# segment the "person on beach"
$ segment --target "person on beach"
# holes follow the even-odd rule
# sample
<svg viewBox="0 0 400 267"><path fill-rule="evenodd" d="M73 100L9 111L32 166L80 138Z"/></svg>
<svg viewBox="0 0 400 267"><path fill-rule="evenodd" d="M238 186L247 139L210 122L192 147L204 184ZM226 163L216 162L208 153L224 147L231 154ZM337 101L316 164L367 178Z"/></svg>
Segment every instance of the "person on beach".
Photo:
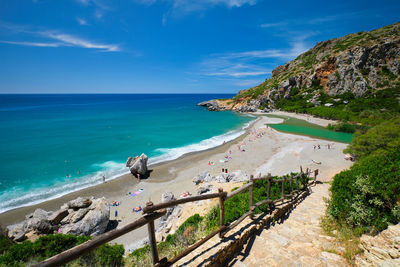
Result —
<svg viewBox="0 0 400 267"><path fill-rule="evenodd" d="M313 145L314 149L315 152L316 149L316 145Z"/></svg>
<svg viewBox="0 0 400 267"><path fill-rule="evenodd" d="M104 183L106 182L106 178L104 174L102 177L103 184Z"/></svg>
<svg viewBox="0 0 400 267"><path fill-rule="evenodd" d="M139 181L141 180L141 176L138 172L137 177Z"/></svg>
<svg viewBox="0 0 400 267"><path fill-rule="evenodd" d="M118 216L118 212L119 211L115 210L115 218L119 217Z"/></svg>
<svg viewBox="0 0 400 267"><path fill-rule="evenodd" d="M318 149L320 149L321 148L319 144L318 145Z"/></svg>

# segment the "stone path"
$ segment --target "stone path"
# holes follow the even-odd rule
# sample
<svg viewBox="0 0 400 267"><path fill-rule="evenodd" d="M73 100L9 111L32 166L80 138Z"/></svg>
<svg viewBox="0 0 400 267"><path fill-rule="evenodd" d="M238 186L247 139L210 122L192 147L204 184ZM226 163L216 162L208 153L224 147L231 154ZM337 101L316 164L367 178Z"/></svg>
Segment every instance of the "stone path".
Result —
<svg viewBox="0 0 400 267"><path fill-rule="evenodd" d="M338 255L328 252L334 245L333 238L325 235L319 225L319 218L325 214L326 206L323 199L329 196L329 184L319 184L312 188L312 193L306 198L291 212L289 216L283 223L273 225L268 229L263 229L246 244L243 249L231 262L229 266L247 267L254 266L347 266L345 259Z"/></svg>

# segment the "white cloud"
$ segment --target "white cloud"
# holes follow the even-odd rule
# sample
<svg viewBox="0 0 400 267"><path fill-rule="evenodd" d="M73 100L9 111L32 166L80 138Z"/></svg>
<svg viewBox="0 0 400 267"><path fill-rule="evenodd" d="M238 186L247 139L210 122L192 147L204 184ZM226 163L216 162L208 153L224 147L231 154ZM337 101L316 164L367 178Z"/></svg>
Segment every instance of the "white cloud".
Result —
<svg viewBox="0 0 400 267"><path fill-rule="evenodd" d="M112 44L103 44L97 43L87 40L71 35L62 33L52 32L41 32L42 35L48 38L53 39L59 41L61 41L64 46L69 46L85 48L92 49L97 49L101 50L105 52L113 52L120 51L120 47L118 45Z"/></svg>
<svg viewBox="0 0 400 267"><path fill-rule="evenodd" d="M287 24L287 22L278 22L274 23L266 23L259 25L263 28L270 28L283 26Z"/></svg>
<svg viewBox="0 0 400 267"><path fill-rule="evenodd" d="M88 25L87 21L85 19L81 18L76 18L77 22L81 25Z"/></svg>
<svg viewBox="0 0 400 267"><path fill-rule="evenodd" d="M14 34L24 34L24 41L20 41L4 40L0 41L0 43L18 45L40 47L77 47L89 49L93 49L98 50L104 52L114 52L121 51L120 45L116 44L110 44L100 43L76 36L74 35L68 34L53 30L43 31L34 30L33 27L14 25L15 24L0 23L0 28L3 28ZM45 40L37 41L38 37ZM28 40L28 39L36 38L34 41Z"/></svg>
<svg viewBox="0 0 400 267"><path fill-rule="evenodd" d="M216 54L210 55L200 63L200 74L206 76L211 76L217 79L221 78L226 79L235 85L242 86L252 86L257 84L264 80L268 74L271 74L271 70L278 64L294 59L310 47L304 42L311 34L304 34L302 35L298 35L290 40L288 48L280 49L251 50L249 51L235 52Z"/></svg>
<svg viewBox="0 0 400 267"><path fill-rule="evenodd" d="M5 41L0 41L0 43L10 44L17 45L26 46L43 47L58 47L63 45L59 43L49 43L31 42L23 42Z"/></svg>

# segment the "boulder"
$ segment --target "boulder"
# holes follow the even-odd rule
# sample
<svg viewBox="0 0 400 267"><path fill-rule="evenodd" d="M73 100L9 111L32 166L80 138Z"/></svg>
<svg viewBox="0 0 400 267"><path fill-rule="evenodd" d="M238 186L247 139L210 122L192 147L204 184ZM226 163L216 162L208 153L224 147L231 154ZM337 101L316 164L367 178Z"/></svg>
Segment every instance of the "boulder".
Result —
<svg viewBox="0 0 400 267"><path fill-rule="evenodd" d="M215 100L208 100L210 101L205 101L197 104L197 106L199 106L208 107L206 108L210 111L216 111L220 110L220 108L217 101Z"/></svg>
<svg viewBox="0 0 400 267"><path fill-rule="evenodd" d="M8 237L13 240L15 240L18 236L20 239L22 234L25 235L25 231L24 230L26 225L25 221L24 221L20 223L7 226Z"/></svg>
<svg viewBox="0 0 400 267"><path fill-rule="evenodd" d="M59 210L54 212L47 218L49 222L53 225L57 225L58 224L69 214L68 209L61 209Z"/></svg>
<svg viewBox="0 0 400 267"><path fill-rule="evenodd" d="M137 157L129 157L126 163L126 166L130 168L131 173L135 175L139 174L144 176L147 175L148 170L147 168L147 164L148 158L145 154L141 154L141 156Z"/></svg>
<svg viewBox="0 0 400 267"><path fill-rule="evenodd" d="M68 207L75 210L77 209L89 207L92 203L92 202L91 198L78 197L77 199L72 200L68 202Z"/></svg>
<svg viewBox="0 0 400 267"><path fill-rule="evenodd" d="M212 185L210 184L206 185L205 185L199 188L198 190L198 194L200 195L208 193L212 193L213 189L214 189Z"/></svg>
<svg viewBox="0 0 400 267"><path fill-rule="evenodd" d="M91 235L95 236L104 233L106 230L109 222L110 208L105 198L94 199L93 197L87 198L80 197L66 203L58 210L52 213L41 209L37 209L33 213L26 216L26 220L18 224L11 225L7 227L8 233L8 237L13 240L18 242L45 234L52 234L60 228L62 233L66 234L83 235Z"/></svg>
<svg viewBox="0 0 400 267"><path fill-rule="evenodd" d="M90 235L95 236L104 233L107 227L109 220L110 213L110 209L108 203L104 197L102 198L92 200L92 203L89 208L85 211L86 213L83 218L79 221L67 225L62 227L61 230L64 234L85 235ZM77 211L80 213L74 213L71 217L71 221L73 221L74 216L79 217L85 212L81 212Z"/></svg>
<svg viewBox="0 0 400 267"><path fill-rule="evenodd" d="M230 182L241 182L248 181L250 180L250 176L244 171L240 170L238 170L231 173Z"/></svg>
<svg viewBox="0 0 400 267"><path fill-rule="evenodd" d="M211 175L207 172L204 172L200 174L193 178L193 182L197 185L200 183L206 181L204 182L209 182L211 178L212 181L212 179Z"/></svg>

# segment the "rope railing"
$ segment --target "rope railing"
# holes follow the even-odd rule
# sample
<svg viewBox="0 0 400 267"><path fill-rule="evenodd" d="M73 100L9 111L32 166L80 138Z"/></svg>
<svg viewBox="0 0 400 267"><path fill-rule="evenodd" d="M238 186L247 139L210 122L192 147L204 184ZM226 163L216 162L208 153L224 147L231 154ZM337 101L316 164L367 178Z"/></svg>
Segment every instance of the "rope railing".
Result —
<svg viewBox="0 0 400 267"><path fill-rule="evenodd" d="M143 216L135 221L117 229L112 230L82 244L65 251L41 262L34 266L40 267L61 266L82 256L102 245L143 226L147 224L150 245L150 249L154 266L169 266L175 263L206 242L217 234L223 239L225 234L237 226L248 217L253 218L254 213L257 208L268 203L270 209L280 202L286 199L292 200L295 196L308 189L308 187L316 184L316 179L318 174L318 170L314 170L314 176L311 182L309 180L311 172L308 167L304 173L300 166L300 173L296 175L279 179L275 179L269 174L264 177L255 177L251 175L249 183L229 193L225 192L220 188L217 193L201 195L174 200L165 203L155 204L151 202L146 203L146 207L143 208ZM154 221L166 214L166 208L172 207L177 205L202 200L213 199L218 197L219 201L220 217L219 226L216 230L189 247L174 258L169 260L166 258L159 259L157 244L155 234L155 228ZM247 190L249 190L249 211L244 214L232 223L225 223L225 201ZM267 180L267 198L254 204L253 203L254 198L253 193L255 182L260 180ZM274 200L271 199L271 185L274 183L281 183L281 198ZM285 194L285 184L289 182L290 190L290 194ZM296 185L296 190L293 190L293 181ZM299 183L303 185L299 190Z"/></svg>

